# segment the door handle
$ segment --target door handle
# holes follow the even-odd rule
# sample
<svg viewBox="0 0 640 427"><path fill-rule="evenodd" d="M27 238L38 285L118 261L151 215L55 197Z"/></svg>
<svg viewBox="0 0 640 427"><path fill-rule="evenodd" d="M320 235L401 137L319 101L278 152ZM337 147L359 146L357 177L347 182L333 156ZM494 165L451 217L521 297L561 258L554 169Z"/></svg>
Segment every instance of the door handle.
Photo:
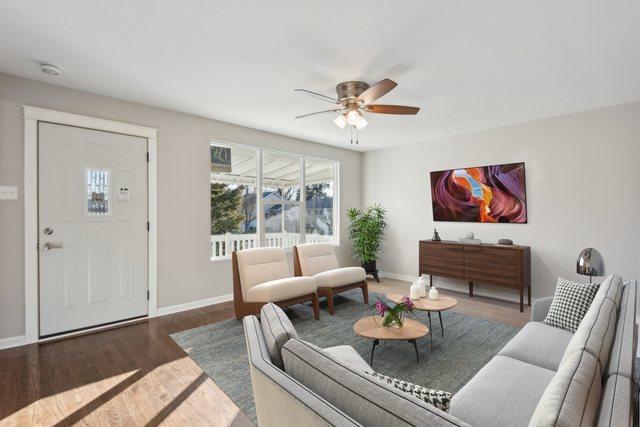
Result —
<svg viewBox="0 0 640 427"><path fill-rule="evenodd" d="M43 245L43 249L46 251L48 251L52 249L59 249L63 248L63 243L61 242L56 243L48 242Z"/></svg>

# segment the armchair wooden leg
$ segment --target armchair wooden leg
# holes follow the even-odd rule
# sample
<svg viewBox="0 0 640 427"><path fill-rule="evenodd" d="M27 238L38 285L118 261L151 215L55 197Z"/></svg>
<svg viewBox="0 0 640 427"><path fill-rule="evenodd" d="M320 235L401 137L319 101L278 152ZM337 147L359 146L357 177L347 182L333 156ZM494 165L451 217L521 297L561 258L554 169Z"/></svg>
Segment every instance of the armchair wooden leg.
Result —
<svg viewBox="0 0 640 427"><path fill-rule="evenodd" d="M366 280L364 281L363 282L361 287L362 289L363 299L366 304L369 304L368 285Z"/></svg>
<svg viewBox="0 0 640 427"><path fill-rule="evenodd" d="M315 320L319 320L320 318L319 302L318 295L317 293L314 293L312 297L312 303L313 307L314 315Z"/></svg>
<svg viewBox="0 0 640 427"><path fill-rule="evenodd" d="M335 311L334 304L334 297L332 289L328 288L325 292L326 297L327 299L328 311L330 315L334 315Z"/></svg>

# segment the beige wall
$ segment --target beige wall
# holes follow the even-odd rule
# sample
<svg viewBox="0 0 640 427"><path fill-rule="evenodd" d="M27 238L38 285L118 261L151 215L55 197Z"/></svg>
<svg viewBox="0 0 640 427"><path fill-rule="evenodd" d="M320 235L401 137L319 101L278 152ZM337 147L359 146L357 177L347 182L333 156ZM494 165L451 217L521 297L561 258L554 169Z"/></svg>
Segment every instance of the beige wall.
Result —
<svg viewBox="0 0 640 427"><path fill-rule="evenodd" d="M415 276L418 272L418 240L431 238L435 226L443 239L455 240L470 231L485 242L495 242L500 238L511 238L514 242L532 247L532 291L534 297L552 295L558 275L578 280L575 270L576 257L582 248L592 246L600 250L605 259L608 273L616 272L626 279L638 278L640 232L640 102L430 141L423 143L365 153L363 165L364 203L381 202L389 212L390 229L379 268L392 273ZM520 162L526 162L528 224L491 224L434 222L432 216L429 172L458 167ZM478 294L488 290L490 295L514 298L517 293L477 285ZM464 290L465 286L460 281L437 281Z"/></svg>
<svg viewBox="0 0 640 427"><path fill-rule="evenodd" d="M346 229L345 207L361 205L361 153L300 140L217 121L86 93L0 73L0 185L14 185L19 187L19 201L0 201L0 339L24 335L24 251L23 230L24 224L23 185L23 133L22 104L159 128L158 145L158 307L164 307L232 293L230 261L209 261L209 140L215 139L331 159L340 161L341 240L338 252L342 263L352 263Z"/></svg>

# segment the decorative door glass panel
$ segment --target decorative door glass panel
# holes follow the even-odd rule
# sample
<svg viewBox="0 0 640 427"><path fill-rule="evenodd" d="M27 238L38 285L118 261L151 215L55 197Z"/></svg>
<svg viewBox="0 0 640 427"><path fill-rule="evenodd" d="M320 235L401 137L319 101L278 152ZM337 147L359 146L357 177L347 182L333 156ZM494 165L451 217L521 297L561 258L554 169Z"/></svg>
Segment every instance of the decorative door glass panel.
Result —
<svg viewBox="0 0 640 427"><path fill-rule="evenodd" d="M100 169L86 168L87 209L87 214L91 216L102 216L110 214L110 173L108 170Z"/></svg>

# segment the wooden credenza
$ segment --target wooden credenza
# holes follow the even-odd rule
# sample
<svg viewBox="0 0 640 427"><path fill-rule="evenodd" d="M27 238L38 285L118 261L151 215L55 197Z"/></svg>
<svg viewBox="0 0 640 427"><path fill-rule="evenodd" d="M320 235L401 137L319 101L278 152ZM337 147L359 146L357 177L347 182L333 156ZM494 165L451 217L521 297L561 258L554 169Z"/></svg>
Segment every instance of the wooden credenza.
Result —
<svg viewBox="0 0 640 427"><path fill-rule="evenodd" d="M473 297L473 287L476 282L491 284L518 290L520 299L520 312L524 311L524 293L526 288L528 304L531 305L531 273L530 248L526 246L511 245L507 246L491 244L468 244L450 241L436 242L422 239L419 243L419 274L430 274L432 282L434 276L437 276L467 281L469 285L469 295Z"/></svg>

